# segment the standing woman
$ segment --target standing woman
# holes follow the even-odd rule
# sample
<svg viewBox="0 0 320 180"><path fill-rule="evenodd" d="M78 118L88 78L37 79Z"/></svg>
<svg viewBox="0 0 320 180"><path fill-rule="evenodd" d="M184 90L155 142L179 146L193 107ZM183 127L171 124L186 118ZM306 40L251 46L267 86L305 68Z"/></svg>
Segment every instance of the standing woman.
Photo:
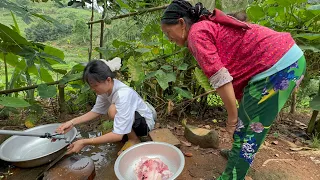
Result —
<svg viewBox="0 0 320 180"><path fill-rule="evenodd" d="M301 49L297 46L289 33L277 32L265 27L259 25L242 22L216 9L212 12L206 10L201 3L197 3L194 7L188 2L183 0L174 0L165 11L161 20L161 26L162 30L171 41L181 46L187 46L197 61L212 86L222 98L228 114L226 122L226 129L232 135L234 140L232 149L228 155L228 161L226 169L218 179L223 180L240 180L244 179L251 164L259 148L263 142L275 118L290 96L292 92L299 84L304 76L306 66L306 62ZM239 105L239 109L237 109L236 100L238 100Z"/></svg>

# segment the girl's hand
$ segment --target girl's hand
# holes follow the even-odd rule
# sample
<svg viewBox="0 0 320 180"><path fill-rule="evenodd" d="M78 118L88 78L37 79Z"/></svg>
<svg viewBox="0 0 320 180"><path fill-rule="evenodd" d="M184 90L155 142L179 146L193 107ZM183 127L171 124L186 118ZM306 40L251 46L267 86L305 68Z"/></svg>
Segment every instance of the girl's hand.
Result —
<svg viewBox="0 0 320 180"><path fill-rule="evenodd" d="M56 132L60 134L64 134L71 130L74 125L73 122L73 120L69 120L71 121L68 121L60 125L56 130Z"/></svg>
<svg viewBox="0 0 320 180"><path fill-rule="evenodd" d="M84 139L80 139L82 140L79 140L69 145L67 149L68 149L67 154L75 153L79 153L81 150L82 149L86 146L84 142Z"/></svg>

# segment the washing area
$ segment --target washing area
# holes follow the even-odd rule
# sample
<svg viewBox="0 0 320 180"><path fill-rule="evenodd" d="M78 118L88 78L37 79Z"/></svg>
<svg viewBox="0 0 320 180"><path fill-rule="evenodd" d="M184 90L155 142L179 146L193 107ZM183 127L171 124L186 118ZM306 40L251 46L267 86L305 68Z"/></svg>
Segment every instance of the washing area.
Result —
<svg viewBox="0 0 320 180"><path fill-rule="evenodd" d="M128 178L134 180L136 166L144 157L153 158L159 158L167 165L172 173L170 180L176 178L182 172L184 165L184 157L180 150L174 146L166 143L156 142L145 142L135 146L131 147L125 151L118 157L117 152L121 149L122 143L116 143L93 146L86 146L80 153L69 155L65 155L66 149L69 143L76 139L85 138L91 138L101 136L102 132L78 132L75 128L70 131L63 137L54 134L54 131L59 124L50 124L29 129L23 132L18 136L12 136L0 145L0 179L23 179L27 180L42 179L50 180L59 179L81 179L114 180L119 179L127 180ZM46 132L44 137L31 137L30 134L37 135ZM22 134L25 133L29 135Z"/></svg>

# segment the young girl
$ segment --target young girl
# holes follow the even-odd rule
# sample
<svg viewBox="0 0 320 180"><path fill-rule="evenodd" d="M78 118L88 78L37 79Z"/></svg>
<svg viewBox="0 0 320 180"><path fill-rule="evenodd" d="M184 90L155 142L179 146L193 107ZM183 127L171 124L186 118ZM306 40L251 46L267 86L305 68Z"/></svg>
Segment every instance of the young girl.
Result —
<svg viewBox="0 0 320 180"><path fill-rule="evenodd" d="M109 117L114 120L113 131L102 136L89 139L82 139L72 143L69 147L68 153L78 153L85 145L93 145L121 141L126 134L128 138L128 140L124 147L136 144L140 142L138 136L146 136L150 130L154 129L156 114L153 107L144 101L137 92L120 81L116 79L114 71L120 69L121 63L120 58L116 58L111 61L99 60L93 60L88 63L83 72L83 80L87 82L91 88L97 95L96 103L91 111L81 116L66 122L59 127L56 131L59 133L67 133L74 125L90 121L94 119L100 115L108 113Z"/></svg>
<svg viewBox="0 0 320 180"><path fill-rule="evenodd" d="M221 97L227 110L228 116L226 122L226 129L233 137L234 141L232 150L228 153L229 157L227 166L225 170L219 178L221 180L240 180L244 179L251 164L259 148L263 142L275 118L286 102L294 88L298 86L304 76L306 66L306 62L302 51L295 43L289 33L277 32L263 26L242 22L215 9L212 13L206 10L201 3L197 3L194 8L189 2L182 0L174 0L164 12L161 22L161 26L162 30L171 41L181 46L187 46L192 53L213 87ZM236 102L238 98L239 108L237 109Z"/></svg>

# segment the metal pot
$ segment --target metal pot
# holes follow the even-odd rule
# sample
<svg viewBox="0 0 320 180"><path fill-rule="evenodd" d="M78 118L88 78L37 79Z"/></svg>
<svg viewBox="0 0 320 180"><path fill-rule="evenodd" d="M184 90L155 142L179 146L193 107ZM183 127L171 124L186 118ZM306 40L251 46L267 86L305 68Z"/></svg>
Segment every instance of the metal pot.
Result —
<svg viewBox="0 0 320 180"><path fill-rule="evenodd" d="M16 166L24 168L29 168L39 166L50 162L57 158L60 155L66 151L66 147L70 144L63 140L58 140L54 142L51 142L51 139L34 137L18 136L12 136L2 143L0 147L0 159L11 163ZM48 124L46 125L38 126L24 131L26 132L39 133L49 133L54 134L56 129L60 124ZM69 132L65 134L65 135L69 142L72 142L76 136L77 130L73 127Z"/></svg>

